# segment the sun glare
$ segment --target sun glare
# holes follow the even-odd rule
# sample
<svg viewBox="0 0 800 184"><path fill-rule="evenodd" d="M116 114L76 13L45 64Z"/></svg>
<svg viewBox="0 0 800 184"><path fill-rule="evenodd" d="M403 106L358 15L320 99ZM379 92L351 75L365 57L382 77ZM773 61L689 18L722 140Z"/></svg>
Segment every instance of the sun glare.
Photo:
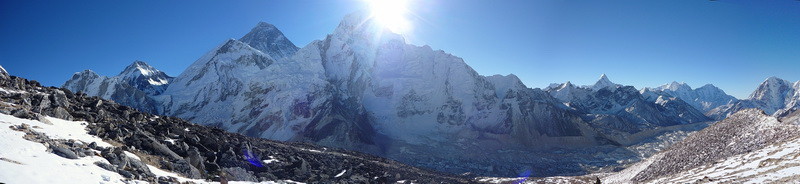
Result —
<svg viewBox="0 0 800 184"><path fill-rule="evenodd" d="M371 10L371 16L375 19L381 24L385 27L389 29L393 32L402 34L410 29L410 22L406 18L406 14L408 13L407 4L407 0L368 0Z"/></svg>

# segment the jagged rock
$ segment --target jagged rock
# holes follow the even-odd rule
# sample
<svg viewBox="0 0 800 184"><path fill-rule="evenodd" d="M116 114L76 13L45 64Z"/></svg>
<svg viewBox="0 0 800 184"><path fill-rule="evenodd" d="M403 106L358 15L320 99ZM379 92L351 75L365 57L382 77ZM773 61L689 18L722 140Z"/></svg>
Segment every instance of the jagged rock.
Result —
<svg viewBox="0 0 800 184"><path fill-rule="evenodd" d="M55 118L67 120L72 120L73 117L71 115L67 110L62 107L59 106L52 110L52 116Z"/></svg>
<svg viewBox="0 0 800 184"><path fill-rule="evenodd" d="M101 152L101 155L113 165L115 165L119 173L128 178L138 179L145 178L151 178L156 175L151 173L149 169L145 164L138 160L133 158L128 157L121 148L110 148Z"/></svg>
<svg viewBox="0 0 800 184"><path fill-rule="evenodd" d="M183 175L190 178L202 178L203 175L202 175L198 169L194 167L185 160L181 159L179 160L175 161L174 160L172 165L174 170L173 171L175 172Z"/></svg>
<svg viewBox="0 0 800 184"><path fill-rule="evenodd" d="M35 106L32 110L34 112L42 112L47 109L49 109L51 104L50 101L46 95L42 94L36 94L33 99L34 99L33 102Z"/></svg>
<svg viewBox="0 0 800 184"><path fill-rule="evenodd" d="M171 177L165 177L161 176L163 177L158 177L157 183L158 182L160 184L169 184L180 183L178 179L177 181L177 178Z"/></svg>
<svg viewBox="0 0 800 184"><path fill-rule="evenodd" d="M259 180L254 176L252 172L244 169L240 167L234 167L230 168L222 168L225 173L226 179L233 181L252 181L254 182Z"/></svg>
<svg viewBox="0 0 800 184"><path fill-rule="evenodd" d="M55 105L59 107L67 107L69 106L69 102L66 94L64 91L56 90L54 94L49 96L51 101L53 105Z"/></svg>
<svg viewBox="0 0 800 184"><path fill-rule="evenodd" d="M96 162L94 162L94 164L100 167L109 171L116 172L117 172L117 168L114 166L104 162L98 161Z"/></svg>
<svg viewBox="0 0 800 184"><path fill-rule="evenodd" d="M13 110L11 115L19 118L30 119L37 119L37 117L34 113L29 111L30 110L22 109L18 109L14 111Z"/></svg>
<svg viewBox="0 0 800 184"><path fill-rule="evenodd" d="M92 142L87 146L92 149L98 150L101 148L99 147L98 147L96 142Z"/></svg>
<svg viewBox="0 0 800 184"><path fill-rule="evenodd" d="M61 147L55 145L51 145L49 149L51 149L53 153L62 157L70 159L78 159L79 157L75 152L67 148Z"/></svg>
<svg viewBox="0 0 800 184"><path fill-rule="evenodd" d="M40 114L36 114L36 119L41 122L43 123L52 125L52 122L51 122L44 116Z"/></svg>
<svg viewBox="0 0 800 184"><path fill-rule="evenodd" d="M132 172L125 170L118 170L118 173L124 177L129 178L134 178L135 176Z"/></svg>
<svg viewBox="0 0 800 184"><path fill-rule="evenodd" d="M188 149L187 156L185 159L193 166L199 170L204 171L206 170L205 165L205 160L196 147L192 147ZM251 180L246 180L249 181Z"/></svg>

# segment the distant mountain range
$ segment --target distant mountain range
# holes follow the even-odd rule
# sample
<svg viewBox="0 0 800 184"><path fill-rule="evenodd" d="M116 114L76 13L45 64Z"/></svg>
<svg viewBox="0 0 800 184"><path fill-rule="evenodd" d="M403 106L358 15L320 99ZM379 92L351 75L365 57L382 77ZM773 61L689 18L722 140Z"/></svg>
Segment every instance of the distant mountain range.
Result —
<svg viewBox="0 0 800 184"><path fill-rule="evenodd" d="M241 39L229 39L202 56L178 76L173 78L140 61L135 62L117 76L105 77L88 70L77 73L61 87L110 100L150 113L180 117L193 123L220 128L231 132L274 140L307 142L367 152L399 160L411 164L455 173L468 172L486 175L507 175L517 173L523 167L569 167L534 173L542 176L586 172L582 161L547 160L520 163L509 157L493 157L487 161L486 155L474 156L453 153L484 152L491 149L496 154L509 154L515 151L542 151L590 147L603 147L613 150L651 138L661 129L720 120L742 109L759 108L770 114L785 113L800 106L800 81L794 83L776 78L769 78L747 99L739 100L710 84L694 89L683 83L674 82L660 87L639 89L611 82L605 74L593 85L577 86L569 82L552 85L544 89L526 87L515 75L481 76L459 57L429 47L408 44L402 36L390 32L368 18L368 13L359 12L346 16L332 33L301 48L296 47L273 25L261 22ZM455 160L429 161L422 157L459 157ZM592 163L598 165L615 164L617 157L604 162ZM511 163L506 168L495 167L496 162ZM636 154L626 152L620 154L630 156ZM529 157L549 157L544 154ZM513 150L501 153L496 150Z"/></svg>

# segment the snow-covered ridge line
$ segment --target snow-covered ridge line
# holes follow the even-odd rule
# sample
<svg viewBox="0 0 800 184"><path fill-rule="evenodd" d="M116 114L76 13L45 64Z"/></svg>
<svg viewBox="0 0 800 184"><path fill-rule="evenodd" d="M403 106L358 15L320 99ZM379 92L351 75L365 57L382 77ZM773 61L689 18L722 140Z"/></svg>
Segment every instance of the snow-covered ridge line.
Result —
<svg viewBox="0 0 800 184"><path fill-rule="evenodd" d="M90 70L75 73L72 78L61 86L75 92L82 92L91 96L97 96L106 99L113 100L121 104L133 107L139 110L152 113L158 112L160 107L157 106L154 96L162 93L170 84L173 78L142 61L135 61L116 76L111 77L101 76Z"/></svg>

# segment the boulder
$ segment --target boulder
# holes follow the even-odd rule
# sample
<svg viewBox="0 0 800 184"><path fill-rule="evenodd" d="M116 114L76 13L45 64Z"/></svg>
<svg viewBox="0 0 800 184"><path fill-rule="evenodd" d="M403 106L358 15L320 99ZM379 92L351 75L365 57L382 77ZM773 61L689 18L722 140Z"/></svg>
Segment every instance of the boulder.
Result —
<svg viewBox="0 0 800 184"><path fill-rule="evenodd" d="M50 150L55 154L62 157L70 159L78 159L79 157L75 152L69 149L64 147L56 146L55 144L51 144L50 146Z"/></svg>

